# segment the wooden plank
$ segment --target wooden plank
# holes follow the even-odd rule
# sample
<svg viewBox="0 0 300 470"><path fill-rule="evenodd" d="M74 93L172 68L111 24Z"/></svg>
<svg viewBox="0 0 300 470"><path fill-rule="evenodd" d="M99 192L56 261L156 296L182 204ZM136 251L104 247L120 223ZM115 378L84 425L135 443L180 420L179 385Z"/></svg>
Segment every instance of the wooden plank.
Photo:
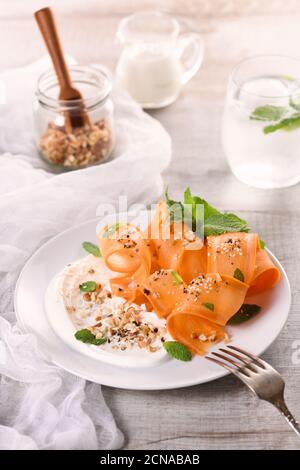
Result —
<svg viewBox="0 0 300 470"><path fill-rule="evenodd" d="M300 256L299 236L300 226L299 204L300 186L274 191L255 190L238 182L229 171L220 140L221 117L228 76L233 66L244 57L260 53L278 53L299 56L298 44L300 3L293 0L267 0L260 2L233 0L192 0L186 1L168 0L163 3L166 9L181 17L190 28L203 34L206 46L205 60L200 72L185 88L179 100L167 109L150 112L154 117L161 121L173 139L173 161L163 177L176 198L187 185L221 208L239 211L250 220L251 226L260 233L285 266L290 277L293 291L293 308L287 324L277 340L263 356L282 372L287 382L287 398L292 411L299 415L300 367L292 363L293 342L300 338L300 300L299 289L300 269L297 262ZM158 449L227 449L231 448L260 449L298 449L298 440L271 406L254 399L245 388L230 376L215 382L180 390L153 392L136 392L102 387L105 397L127 439L125 448ZM48 2L55 9L66 50L81 63L102 62L113 70L121 48L115 41L115 33L121 17L138 10L152 9L161 6L161 0L112 0L108 1L57 0ZM0 70L30 63L46 52L31 14L41 3L31 0L0 1Z"/></svg>

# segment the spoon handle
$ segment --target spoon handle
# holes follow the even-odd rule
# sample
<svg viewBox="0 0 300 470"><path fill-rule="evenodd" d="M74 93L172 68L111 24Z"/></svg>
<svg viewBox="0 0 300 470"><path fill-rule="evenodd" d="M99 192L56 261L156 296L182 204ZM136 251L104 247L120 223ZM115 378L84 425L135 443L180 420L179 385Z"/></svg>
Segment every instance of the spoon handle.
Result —
<svg viewBox="0 0 300 470"><path fill-rule="evenodd" d="M58 79L61 89L63 89L71 87L71 78L65 61L64 56L57 31L53 14L49 7L45 7L35 12L34 15L46 45L54 66Z"/></svg>

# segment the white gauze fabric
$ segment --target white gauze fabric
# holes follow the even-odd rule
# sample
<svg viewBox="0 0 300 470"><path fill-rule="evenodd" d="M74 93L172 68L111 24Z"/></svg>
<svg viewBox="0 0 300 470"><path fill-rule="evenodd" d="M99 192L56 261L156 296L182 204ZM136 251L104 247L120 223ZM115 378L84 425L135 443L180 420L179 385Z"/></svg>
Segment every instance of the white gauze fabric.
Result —
<svg viewBox="0 0 300 470"><path fill-rule="evenodd" d="M34 335L23 333L16 323L13 302L13 295L16 282L20 270L30 255L50 237L71 226L96 216L96 207L103 203L117 204L119 195L126 195L129 203L151 203L162 193L161 171L170 163L171 147L170 137L160 124L148 115L123 91L114 89L114 95L117 142L114 159L108 163L86 169L55 175L51 173L38 157L33 136L32 101L37 78L49 65L48 60L42 60L27 67L6 71L0 75L0 372L0 449L114 449L123 446L123 437L103 399L100 385L91 384L60 369L47 361L39 349Z"/></svg>

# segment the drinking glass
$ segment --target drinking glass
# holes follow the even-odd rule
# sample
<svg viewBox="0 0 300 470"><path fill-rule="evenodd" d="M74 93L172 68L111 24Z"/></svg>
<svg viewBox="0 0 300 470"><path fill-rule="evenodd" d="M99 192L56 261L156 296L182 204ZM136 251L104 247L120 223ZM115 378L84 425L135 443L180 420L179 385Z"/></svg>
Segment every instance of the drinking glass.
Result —
<svg viewBox="0 0 300 470"><path fill-rule="evenodd" d="M118 83L129 91L133 98L140 103L143 108L158 108L166 106L175 101L179 94L183 85L189 81L198 70L202 62L204 48L202 39L199 34L188 32L182 33L179 22L170 16L158 11L133 14L123 19L118 27L117 36L122 46L122 51L116 69L116 78Z"/></svg>
<svg viewBox="0 0 300 470"><path fill-rule="evenodd" d="M233 71L229 80L226 102L223 116L222 131L223 147L232 171L239 180L251 186L259 188L277 188L290 186L300 182L300 60L282 56L259 56L242 61Z"/></svg>

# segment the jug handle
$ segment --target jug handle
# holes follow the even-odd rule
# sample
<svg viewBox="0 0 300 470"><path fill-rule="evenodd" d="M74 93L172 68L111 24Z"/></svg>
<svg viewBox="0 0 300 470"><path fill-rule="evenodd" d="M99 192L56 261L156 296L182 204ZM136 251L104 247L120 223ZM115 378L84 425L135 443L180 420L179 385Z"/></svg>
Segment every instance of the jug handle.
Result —
<svg viewBox="0 0 300 470"><path fill-rule="evenodd" d="M192 33L184 33L180 35L178 39L179 47L179 58L183 66L183 70L182 83L185 84L196 74L200 67L202 63L204 54L204 43L202 38L199 34L191 32Z"/></svg>

